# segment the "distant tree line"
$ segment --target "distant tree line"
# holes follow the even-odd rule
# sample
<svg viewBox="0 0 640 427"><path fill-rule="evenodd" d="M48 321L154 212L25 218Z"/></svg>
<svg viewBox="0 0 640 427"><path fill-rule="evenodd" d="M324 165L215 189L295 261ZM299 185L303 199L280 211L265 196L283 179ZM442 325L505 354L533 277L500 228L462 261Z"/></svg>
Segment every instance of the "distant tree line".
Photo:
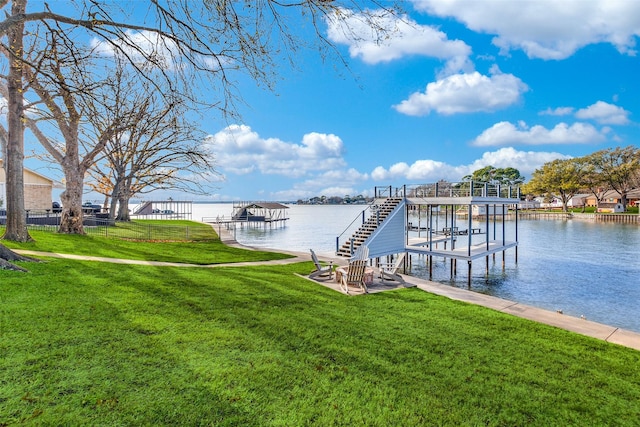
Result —
<svg viewBox="0 0 640 427"><path fill-rule="evenodd" d="M310 198L305 200L301 199L297 200L297 204L329 205L346 204L366 204L372 202L373 198L366 197L362 195L353 196L347 195L343 197L338 196L334 196L328 197L323 195Z"/></svg>

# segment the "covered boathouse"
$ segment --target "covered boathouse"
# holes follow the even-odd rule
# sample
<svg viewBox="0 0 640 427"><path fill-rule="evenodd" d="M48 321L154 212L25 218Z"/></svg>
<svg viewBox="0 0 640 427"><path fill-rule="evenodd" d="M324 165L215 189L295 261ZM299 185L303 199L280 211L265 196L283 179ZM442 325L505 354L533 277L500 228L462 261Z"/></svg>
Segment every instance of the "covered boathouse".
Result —
<svg viewBox="0 0 640 427"><path fill-rule="evenodd" d="M506 250L514 248L517 263L518 227L518 216L517 207L520 200L519 188L495 184L467 181L458 183L443 182L399 187L375 187L375 202L362 212L362 225L350 236L336 238L336 255L350 258L361 245L367 246L370 260L375 261L405 253L422 255L426 257L431 279L434 256L449 259L451 266L451 277L455 275L458 261L467 261L469 284L471 283L472 261L485 257L487 272L489 268L489 256L502 252L502 264L504 268ZM513 220L507 220L508 209L514 210Z"/></svg>
<svg viewBox="0 0 640 427"><path fill-rule="evenodd" d="M286 214L288 207L280 203L272 202L235 202L233 208L231 222L240 223L259 223L267 225L279 224L289 219Z"/></svg>

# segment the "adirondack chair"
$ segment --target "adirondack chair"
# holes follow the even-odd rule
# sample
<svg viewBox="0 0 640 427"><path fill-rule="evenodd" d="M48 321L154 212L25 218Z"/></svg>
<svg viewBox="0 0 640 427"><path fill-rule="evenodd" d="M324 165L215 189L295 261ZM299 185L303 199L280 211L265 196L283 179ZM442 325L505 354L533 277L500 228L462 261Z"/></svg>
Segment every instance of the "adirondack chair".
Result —
<svg viewBox="0 0 640 427"><path fill-rule="evenodd" d="M339 288L349 295L349 287L357 287L367 293L368 291L365 281L365 275L367 264L367 259L354 259L356 260L351 260L342 275Z"/></svg>
<svg viewBox="0 0 640 427"><path fill-rule="evenodd" d="M361 245L355 250L350 259L353 260L361 259L368 260L369 248L365 245Z"/></svg>
<svg viewBox="0 0 640 427"><path fill-rule="evenodd" d="M329 265L323 266L318 259L318 258L314 251L310 248L311 257L315 265L316 270L310 273L309 277L313 279L313 278L327 276L332 279L333 273L333 262L330 262Z"/></svg>
<svg viewBox="0 0 640 427"><path fill-rule="evenodd" d="M385 279L399 282L404 284L404 279L397 271L402 267L406 254L401 252L396 258L395 262L391 263L381 263L378 265L379 269L380 277L384 283Z"/></svg>

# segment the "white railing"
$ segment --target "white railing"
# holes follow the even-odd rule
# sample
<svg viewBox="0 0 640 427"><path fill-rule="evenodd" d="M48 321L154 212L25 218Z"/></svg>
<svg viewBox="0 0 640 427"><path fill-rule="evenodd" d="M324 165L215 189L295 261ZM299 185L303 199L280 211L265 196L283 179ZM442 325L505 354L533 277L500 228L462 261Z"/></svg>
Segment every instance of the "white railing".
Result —
<svg viewBox="0 0 640 427"><path fill-rule="evenodd" d="M435 183L407 185L396 188L390 186L386 187L375 187L375 198L402 197L430 198L441 197L488 197L518 199L520 198L520 190L518 186L513 186L480 182L468 181L453 183L443 181Z"/></svg>

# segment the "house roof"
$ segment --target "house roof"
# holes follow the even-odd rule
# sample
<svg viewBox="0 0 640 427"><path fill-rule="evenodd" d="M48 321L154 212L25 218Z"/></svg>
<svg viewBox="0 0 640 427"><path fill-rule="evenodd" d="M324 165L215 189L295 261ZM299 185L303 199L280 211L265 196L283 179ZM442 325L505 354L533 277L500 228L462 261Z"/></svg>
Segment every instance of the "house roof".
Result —
<svg viewBox="0 0 640 427"><path fill-rule="evenodd" d="M639 199L640 197L640 188L636 188L631 190L627 192L627 199ZM620 198L621 196L619 192L615 190L607 190L609 191L605 192L602 198L604 199L611 198Z"/></svg>
<svg viewBox="0 0 640 427"><path fill-rule="evenodd" d="M256 208L267 209L288 209L289 207L279 203L275 202L255 202L257 203L252 203L243 207L246 209L246 208L250 208L254 209Z"/></svg>
<svg viewBox="0 0 640 427"><path fill-rule="evenodd" d="M47 181L51 183L53 188L65 188L63 184L60 182L50 178L37 172L24 167L24 171L37 177ZM4 159L0 159L0 168L4 167L3 160Z"/></svg>

